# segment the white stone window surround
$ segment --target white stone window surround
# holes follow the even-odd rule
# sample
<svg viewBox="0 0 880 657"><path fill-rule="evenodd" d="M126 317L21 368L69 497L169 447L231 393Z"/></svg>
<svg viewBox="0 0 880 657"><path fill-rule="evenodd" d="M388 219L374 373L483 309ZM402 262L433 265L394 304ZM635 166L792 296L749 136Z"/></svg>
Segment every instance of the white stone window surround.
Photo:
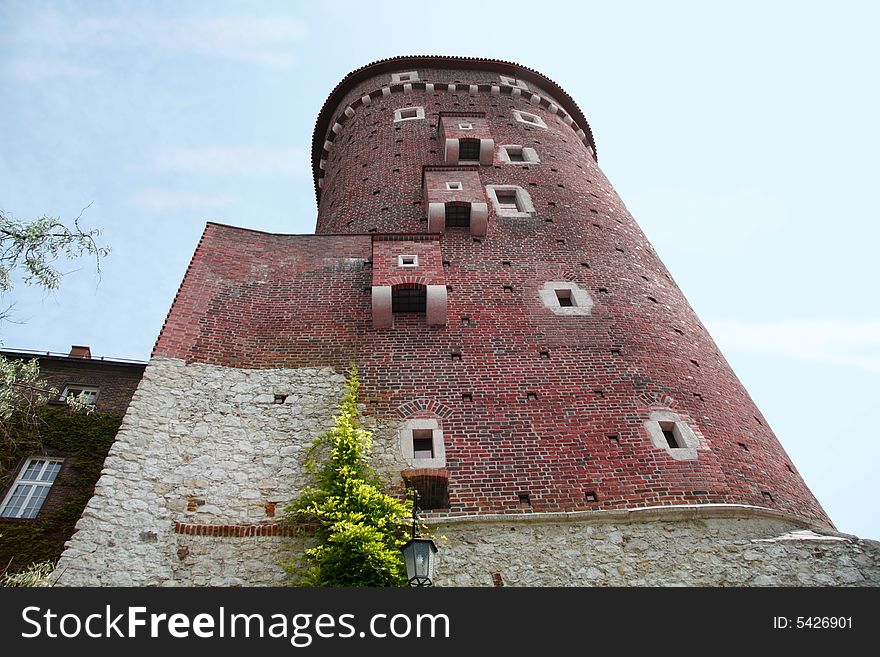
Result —
<svg viewBox="0 0 880 657"><path fill-rule="evenodd" d="M515 119L519 122L530 126L543 128L545 129L548 127L541 117L538 115L514 109L512 111Z"/></svg>
<svg viewBox="0 0 880 657"><path fill-rule="evenodd" d="M438 420L434 418L412 418L405 421L398 431L399 444L403 457L412 468L446 468L446 460L443 433ZM413 444L413 430L432 431L433 458L415 458Z"/></svg>
<svg viewBox="0 0 880 657"><path fill-rule="evenodd" d="M63 463L63 459L50 457L32 456L26 460L8 493L0 507L0 516L12 518L35 518L43 504Z"/></svg>
<svg viewBox="0 0 880 657"><path fill-rule="evenodd" d="M425 111L423 107L404 107L395 110L394 115L394 123L405 121L416 120L425 120Z"/></svg>
<svg viewBox="0 0 880 657"><path fill-rule="evenodd" d="M450 191L459 191L463 190L462 182L454 181L452 182L445 182L446 189Z"/></svg>
<svg viewBox="0 0 880 657"><path fill-rule="evenodd" d="M89 405L95 405L99 391L99 387L95 386L91 386L74 384L69 384L65 386L59 399L61 401L67 401L68 397L77 397L81 394L84 394L85 402Z"/></svg>
<svg viewBox="0 0 880 657"><path fill-rule="evenodd" d="M513 185L486 185L487 193L493 205L496 215L502 217L525 218L534 217L536 212L530 196L526 190L521 187ZM514 191L517 209L503 208L501 207L497 196L496 191Z"/></svg>
<svg viewBox="0 0 880 657"><path fill-rule="evenodd" d="M503 75L499 75L500 80L502 85L520 88L521 89L528 90L527 84L523 81L517 78Z"/></svg>
<svg viewBox="0 0 880 657"><path fill-rule="evenodd" d="M500 146L499 155L499 159L502 163L516 165L523 165L540 163L539 156L534 148L526 147L516 144L509 144ZM511 161L510 156L510 151L520 152L524 161Z"/></svg>
<svg viewBox="0 0 880 657"><path fill-rule="evenodd" d="M419 262L418 255L398 255L398 267L411 268L415 268L419 266Z"/></svg>
<svg viewBox="0 0 880 657"><path fill-rule="evenodd" d="M539 290L539 296L544 306L548 308L555 314L565 316L582 316L590 314L594 303L587 290L580 287L577 283L570 281L547 281ZM572 301L573 306L560 306L558 291L567 291Z"/></svg>
<svg viewBox="0 0 880 657"><path fill-rule="evenodd" d="M697 460L700 442L693 430L678 414L670 410L653 410L644 426L655 447L664 450L676 461ZM675 448L670 447L663 433L664 429L671 430L679 447Z"/></svg>
<svg viewBox="0 0 880 657"><path fill-rule="evenodd" d="M391 74L391 84L418 82L419 80L419 75L417 71L410 71L408 72L400 72Z"/></svg>
<svg viewBox="0 0 880 657"><path fill-rule="evenodd" d="M473 124L471 123L458 123L458 129L461 130L473 130L474 128Z"/></svg>

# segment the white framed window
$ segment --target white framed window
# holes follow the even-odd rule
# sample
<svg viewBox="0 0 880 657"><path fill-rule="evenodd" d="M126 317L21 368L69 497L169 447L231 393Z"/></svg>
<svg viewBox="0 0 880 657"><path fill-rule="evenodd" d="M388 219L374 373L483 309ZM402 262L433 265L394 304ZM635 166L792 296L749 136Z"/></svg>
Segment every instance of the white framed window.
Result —
<svg viewBox="0 0 880 657"><path fill-rule="evenodd" d="M445 449L442 430L437 419L431 418L414 418L406 421L399 431L399 443L403 457L411 467L422 468L441 468L446 466Z"/></svg>
<svg viewBox="0 0 880 657"><path fill-rule="evenodd" d="M410 120L417 120L426 118L425 117L424 107L405 107L395 110L394 116L394 122L398 122Z"/></svg>
<svg viewBox="0 0 880 657"><path fill-rule="evenodd" d="M39 457L35 456L28 458L0 508L0 516L12 518L34 518L40 510L63 463L63 459L57 458Z"/></svg>
<svg viewBox="0 0 880 657"><path fill-rule="evenodd" d="M700 442L696 434L689 424L675 412L667 410L656 410L651 412L644 426L655 447L665 451L675 460L697 460Z"/></svg>
<svg viewBox="0 0 880 657"><path fill-rule="evenodd" d="M391 73L391 83L408 83L415 82L419 81L419 75L417 71L412 71L408 72Z"/></svg>
<svg viewBox="0 0 880 657"><path fill-rule="evenodd" d="M450 191L459 191L463 189L462 182L445 182L446 189Z"/></svg>
<svg viewBox="0 0 880 657"><path fill-rule="evenodd" d="M70 398L74 398L84 395L84 401L89 405L95 405L98 396L99 388L94 386L87 386L71 384L66 386L65 387L60 398L61 401L66 401Z"/></svg>
<svg viewBox="0 0 880 657"><path fill-rule="evenodd" d="M510 185L488 185L486 188L497 215L504 217L530 217L535 216L535 209L529 194L521 187Z"/></svg>
<svg viewBox="0 0 880 657"><path fill-rule="evenodd" d="M510 145L504 145L500 147L499 158L503 163L524 165L523 164L541 163L535 149L512 144Z"/></svg>
<svg viewBox="0 0 880 657"><path fill-rule="evenodd" d="M543 128L547 128L546 124L541 117L535 114L514 109L512 111L516 120L527 125Z"/></svg>
<svg viewBox="0 0 880 657"><path fill-rule="evenodd" d="M474 128L473 124L471 123L459 123L457 127L461 130L473 130Z"/></svg>
<svg viewBox="0 0 880 657"><path fill-rule="evenodd" d="M511 76L499 75L501 84L507 86L516 87L527 90L528 88L527 84L523 81Z"/></svg>
<svg viewBox="0 0 880 657"><path fill-rule="evenodd" d="M398 255L398 266L400 267L413 268L418 267L419 262L418 255Z"/></svg>
<svg viewBox="0 0 880 657"><path fill-rule="evenodd" d="M566 316L583 315L589 315L594 303L587 290L582 288L574 281L547 281L539 290L539 295L544 306L550 309L554 314Z"/></svg>

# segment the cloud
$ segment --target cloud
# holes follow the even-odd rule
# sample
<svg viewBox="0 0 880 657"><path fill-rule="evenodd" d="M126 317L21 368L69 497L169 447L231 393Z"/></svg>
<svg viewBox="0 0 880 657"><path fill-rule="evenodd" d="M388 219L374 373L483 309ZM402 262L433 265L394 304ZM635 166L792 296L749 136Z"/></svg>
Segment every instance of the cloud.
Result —
<svg viewBox="0 0 880 657"><path fill-rule="evenodd" d="M179 174L245 177L283 178L304 178L310 170L308 152L302 148L274 148L252 147L235 148L225 147L209 147L207 148L180 148L166 149L156 152L148 162L148 167L154 171Z"/></svg>
<svg viewBox="0 0 880 657"><path fill-rule="evenodd" d="M627 204L650 238L662 250L670 249L696 251L712 248L732 256L742 253L749 242L760 233L776 228L784 223L785 209L781 200L750 190L741 190L723 196L699 194L688 191L667 189L635 195Z"/></svg>
<svg viewBox="0 0 880 657"><path fill-rule="evenodd" d="M99 73L98 69L74 64L66 61L49 59L21 58L9 61L2 66L2 71L9 76L30 82L41 81L50 79L91 77Z"/></svg>
<svg viewBox="0 0 880 657"><path fill-rule="evenodd" d="M157 211L179 210L183 209L201 211L214 210L227 207L237 202L238 198L231 195L212 195L172 191L157 189L146 189L138 192L128 197L128 203L144 210Z"/></svg>
<svg viewBox="0 0 880 657"><path fill-rule="evenodd" d="M880 372L880 320L814 319L750 320L718 319L706 322L709 331L723 349L768 354L819 363L853 367Z"/></svg>
<svg viewBox="0 0 880 657"><path fill-rule="evenodd" d="M307 35L306 24L294 18L281 16L271 17L234 16L208 17L189 16L173 18L137 17L81 17L65 16L58 13L46 13L27 23L19 26L12 38L23 43L53 48L126 48L147 49L160 52L183 51L207 57L235 60L275 68L289 68L298 61L292 48Z"/></svg>

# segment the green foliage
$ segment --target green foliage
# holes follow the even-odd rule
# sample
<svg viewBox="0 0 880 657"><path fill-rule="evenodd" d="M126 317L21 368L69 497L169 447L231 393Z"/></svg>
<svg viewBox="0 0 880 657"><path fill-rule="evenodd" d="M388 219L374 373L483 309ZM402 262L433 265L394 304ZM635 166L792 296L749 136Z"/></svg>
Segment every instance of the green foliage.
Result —
<svg viewBox="0 0 880 657"><path fill-rule="evenodd" d="M0 489L4 488L16 475L16 469L24 458L47 451L64 453L70 464L68 476L56 480L53 489L64 490L63 503L46 510L35 519L23 520L4 520L0 525L0 570L10 562L8 572L12 573L24 568L29 564L57 560L92 494L107 454L122 421L122 414L96 412L88 416L72 412L66 406L44 406L36 410L35 421L20 415L14 415L10 441L0 441Z"/></svg>
<svg viewBox="0 0 880 657"><path fill-rule="evenodd" d="M332 429L314 440L305 465L313 484L285 509L286 518L304 533L314 536L318 544L307 550L302 561L295 561L288 565L288 570L297 577L299 584L306 586L337 587L380 586L402 586L406 584L401 548L406 541L404 527L412 512L412 502L395 498L383 493L381 480L368 462L372 439L370 432L359 426L357 399L360 384L356 367L352 365L348 373L345 395Z"/></svg>
<svg viewBox="0 0 880 657"><path fill-rule="evenodd" d="M95 257L97 270L100 274L100 258L109 254L109 249L98 245L96 239L101 233L96 229L86 231L80 228L78 216L70 228L58 218L45 215L28 222L19 220L0 210L0 291L7 291L12 288L11 274L17 270L21 273L25 284L43 287L48 290L58 289L63 275L54 264L59 258L74 259L85 255Z"/></svg>

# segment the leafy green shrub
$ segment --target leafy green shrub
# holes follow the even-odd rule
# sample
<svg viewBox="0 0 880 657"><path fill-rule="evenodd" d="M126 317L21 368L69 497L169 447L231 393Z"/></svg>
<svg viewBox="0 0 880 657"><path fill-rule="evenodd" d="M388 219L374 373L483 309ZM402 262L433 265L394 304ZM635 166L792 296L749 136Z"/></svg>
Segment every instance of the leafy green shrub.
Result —
<svg viewBox="0 0 880 657"><path fill-rule="evenodd" d="M352 365L347 376L346 391L332 429L315 440L308 454L306 468L312 482L299 498L285 508L286 519L302 532L315 538L317 545L305 551L302 559L293 561L286 566L299 585L327 587L404 586L407 581L400 549L406 541L404 527L412 512L412 503L408 500L399 500L384 493L378 475L368 462L372 441L371 433L361 427L358 419L357 398L360 384L356 367Z"/></svg>

